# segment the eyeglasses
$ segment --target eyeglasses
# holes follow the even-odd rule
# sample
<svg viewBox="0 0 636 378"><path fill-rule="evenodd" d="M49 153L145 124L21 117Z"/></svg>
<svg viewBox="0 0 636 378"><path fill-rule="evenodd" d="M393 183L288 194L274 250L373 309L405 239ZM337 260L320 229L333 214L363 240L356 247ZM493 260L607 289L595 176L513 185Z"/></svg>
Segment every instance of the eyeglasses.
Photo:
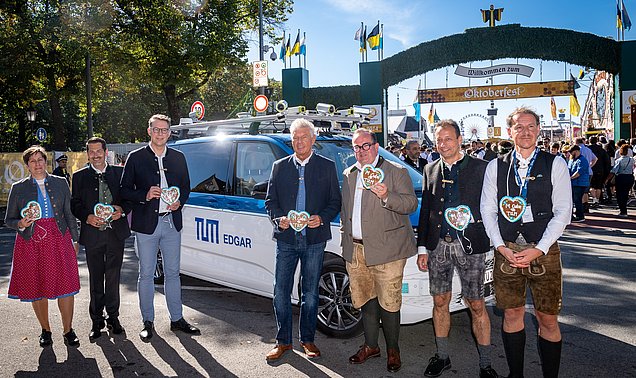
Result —
<svg viewBox="0 0 636 378"><path fill-rule="evenodd" d="M354 152L365 151L369 150L373 144L369 143L364 143L364 144L360 146L358 145L353 145L353 148Z"/></svg>
<svg viewBox="0 0 636 378"><path fill-rule="evenodd" d="M170 130L169 128L165 128L153 127L151 129L153 133L158 134L167 134L171 131Z"/></svg>

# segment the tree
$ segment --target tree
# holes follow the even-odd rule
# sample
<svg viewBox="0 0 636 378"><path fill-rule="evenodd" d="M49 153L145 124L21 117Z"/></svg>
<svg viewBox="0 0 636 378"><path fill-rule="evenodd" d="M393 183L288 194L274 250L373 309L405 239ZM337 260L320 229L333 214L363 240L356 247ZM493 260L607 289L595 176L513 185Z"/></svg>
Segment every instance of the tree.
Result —
<svg viewBox="0 0 636 378"><path fill-rule="evenodd" d="M116 11L112 49L118 60L126 63L130 69L136 72L138 80L161 89L165 97L168 113L175 122L181 118L183 108L181 102L194 94L210 80L221 69L242 64L247 51L246 30L254 30L258 21L258 0L205 1L201 6L194 6L192 2L186 2L176 5L173 1L165 0L152 1L152 6L145 0L115 0ZM272 0L263 3L264 15L267 25L266 32L275 38L273 33L276 27L286 20L287 15L291 10L292 0Z"/></svg>

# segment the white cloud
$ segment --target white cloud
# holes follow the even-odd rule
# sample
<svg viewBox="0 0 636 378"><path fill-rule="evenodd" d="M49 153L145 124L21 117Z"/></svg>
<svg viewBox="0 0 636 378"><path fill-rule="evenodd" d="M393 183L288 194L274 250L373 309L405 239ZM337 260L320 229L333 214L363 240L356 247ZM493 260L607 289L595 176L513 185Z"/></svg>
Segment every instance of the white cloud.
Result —
<svg viewBox="0 0 636 378"><path fill-rule="evenodd" d="M399 2L388 0L324 0L328 5L349 16L352 21L363 22L367 23L367 27L368 33L378 19L384 26L385 36L401 43L404 48L410 47L414 41L416 20L414 19L416 8L412 5L399 4Z"/></svg>

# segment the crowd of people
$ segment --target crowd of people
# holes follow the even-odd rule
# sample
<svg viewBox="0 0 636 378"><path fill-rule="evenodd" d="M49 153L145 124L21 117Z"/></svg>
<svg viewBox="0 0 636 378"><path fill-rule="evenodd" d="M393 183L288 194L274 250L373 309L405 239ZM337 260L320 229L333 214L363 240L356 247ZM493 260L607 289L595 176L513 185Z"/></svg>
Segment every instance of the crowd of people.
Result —
<svg viewBox="0 0 636 378"><path fill-rule="evenodd" d="M503 309L503 344L511 377L524 377L526 288L531 288L538 327L538 350L544 377L558 377L562 342L558 321L562 300L561 260L558 239L570 221L583 221L587 208L608 201L615 193L622 216L627 216L627 202L634 183L634 140L614 143L603 138L578 139L571 145L541 139L539 116L531 109L521 107L506 118L510 139L498 143L464 142L456 121L440 120L435 127L435 147L421 147L417 141L408 141L400 152L406 163L424 174L417 238L408 216L417 209L418 201L405 166L381 158L375 133L363 128L355 130L351 141L356 162L344 170L340 189L334 162L313 152L317 134L312 122L297 118L290 127L293 154L273 163L265 204L272 223L276 245L273 307L277 325L276 344L265 356L267 362L276 363L293 347L291 295L296 267L299 263L301 287L299 337L302 350L309 359L322 356L314 340L319 299L318 286L326 242L332 238L330 223L340 212L342 253L349 277L353 305L361 311L365 342L348 360L354 365L382 355L378 340L381 327L386 344L387 370L394 373L402 367L399 342L403 271L409 257L417 255L417 268L428 273L436 348L423 374L435 378L451 367L449 348L450 316L449 309L454 271L460 276L461 292L471 314L471 327L477 344L479 377L498 377L491 365L491 324L484 300L485 252L495 249L494 281L497 307ZM42 330L39 343L44 348L53 342L48 316L48 300L57 299L62 319L64 343L73 347L81 343L72 326L75 294L80 290L77 260L79 244L84 245L89 273L91 340L100 337L105 326L115 335L125 331L119 320L119 291L124 241L135 230L139 257L138 293L142 327L139 337L147 342L154 336L153 276L159 247L162 251L165 279L165 296L172 330L198 335L201 331L183 319L179 273L183 205L189 197L190 183L184 154L166 145L170 135L170 118L156 114L148 120L149 145L129 153L125 167L108 165L106 141L95 136L86 142L88 164L72 175L72 192L65 178L47 174L47 152L40 146L29 147L22 155L30 175L11 187L5 219L7 226L17 231L8 297L31 303ZM366 170L382 171L382 181L366 182ZM309 214L304 224L288 217L292 212ZM173 201L162 200L165 189L176 190ZM66 155L56 159L65 176Z"/></svg>

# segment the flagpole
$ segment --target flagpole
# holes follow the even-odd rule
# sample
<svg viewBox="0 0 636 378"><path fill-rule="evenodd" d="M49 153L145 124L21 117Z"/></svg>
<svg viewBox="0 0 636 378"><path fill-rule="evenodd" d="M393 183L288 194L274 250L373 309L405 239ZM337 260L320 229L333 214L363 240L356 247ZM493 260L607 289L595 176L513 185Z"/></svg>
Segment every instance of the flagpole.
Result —
<svg viewBox="0 0 636 378"><path fill-rule="evenodd" d="M383 58L383 44L384 46L383 39L383 23L381 26L381 32L382 44L380 49L381 51L381 61Z"/></svg>
<svg viewBox="0 0 636 378"><path fill-rule="evenodd" d="M622 13L620 9L620 7L619 0L617 0L616 5L616 7L618 11L616 23L617 31L617 41L621 41L620 32L622 25L619 25L618 20L622 17L621 14Z"/></svg>
<svg viewBox="0 0 636 378"><path fill-rule="evenodd" d="M281 57L284 63L284 67L285 69L287 68L286 63L286 54L287 52L285 47L285 54ZM283 46L285 46L285 35L286 35L285 31L284 31L282 43Z"/></svg>
<svg viewBox="0 0 636 378"><path fill-rule="evenodd" d="M379 37L382 34L379 34L378 37L378 61L382 60L381 59L380 56ZM378 19L378 21L377 25L379 30L380 27L380 22Z"/></svg>
<svg viewBox="0 0 636 378"><path fill-rule="evenodd" d="M306 68L306 49L306 32L303 32L303 43L305 46L303 57L303 68L307 69Z"/></svg>
<svg viewBox="0 0 636 378"><path fill-rule="evenodd" d="M362 40L361 39L363 38L364 26L363 22L361 22L360 37L359 44L359 48L361 55L361 62L364 62L364 51L361 47Z"/></svg>

